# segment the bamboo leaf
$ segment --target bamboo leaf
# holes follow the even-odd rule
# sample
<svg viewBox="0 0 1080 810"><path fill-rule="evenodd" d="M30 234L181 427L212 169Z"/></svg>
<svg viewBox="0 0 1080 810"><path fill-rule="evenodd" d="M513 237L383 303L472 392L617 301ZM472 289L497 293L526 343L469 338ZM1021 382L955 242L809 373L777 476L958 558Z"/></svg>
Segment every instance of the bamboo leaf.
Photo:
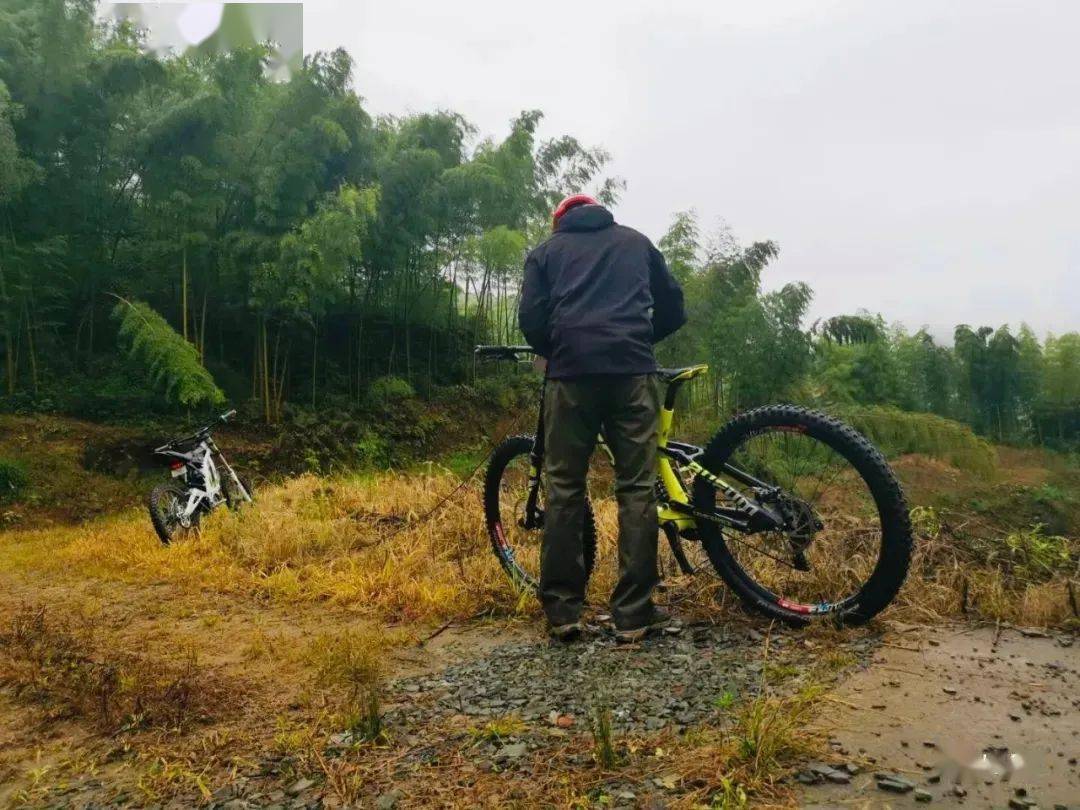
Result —
<svg viewBox="0 0 1080 810"><path fill-rule="evenodd" d="M113 308L112 317L119 323L118 338L130 358L144 367L153 386L161 390L168 401L187 407L216 406L224 402L225 396L201 362L196 348L175 331L162 316L145 303L122 300Z"/></svg>

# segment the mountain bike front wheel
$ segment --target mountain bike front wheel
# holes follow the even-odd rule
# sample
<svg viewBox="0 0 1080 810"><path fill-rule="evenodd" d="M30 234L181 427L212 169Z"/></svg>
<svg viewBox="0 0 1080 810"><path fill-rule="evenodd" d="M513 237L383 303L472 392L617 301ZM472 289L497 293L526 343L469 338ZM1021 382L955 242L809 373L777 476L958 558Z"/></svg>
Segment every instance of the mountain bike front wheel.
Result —
<svg viewBox="0 0 1080 810"><path fill-rule="evenodd" d="M181 515L188 501L186 489L176 484L167 483L155 486L151 491L148 500L148 508L153 526L162 544L168 546L176 539L198 531L200 519L198 511L192 516L189 527L182 526Z"/></svg>
<svg viewBox="0 0 1080 810"><path fill-rule="evenodd" d="M229 475L223 479L222 492L229 510L238 510L254 501L255 493L254 486L249 478L237 475L236 479ZM248 498L243 497L245 492ZM243 487L243 493L239 488Z"/></svg>
<svg viewBox="0 0 1080 810"><path fill-rule="evenodd" d="M699 517L697 524L704 546L718 574L752 609L791 624L804 624L824 617L849 626L864 623L885 608L895 597L906 577L913 546L908 508L900 484L881 453L867 439L851 427L824 414L796 406L782 405L759 408L742 414L723 426L708 444L699 462L709 471L784 520L783 530L742 532ZM695 506L706 514L723 501L723 494L703 475L696 476L693 489ZM733 480L731 467L744 472L764 486L745 487Z"/></svg>
<svg viewBox="0 0 1080 810"><path fill-rule="evenodd" d="M495 449L487 469L484 488L484 503L486 524L493 550L503 568L518 587L528 590L537 590L539 583L541 546L545 505L544 483L541 478L535 504L529 506L531 467L530 457L534 443L534 436L523 435L508 438ZM586 497L582 531L583 549L587 577L591 573L595 562L596 548L596 526L591 504Z"/></svg>

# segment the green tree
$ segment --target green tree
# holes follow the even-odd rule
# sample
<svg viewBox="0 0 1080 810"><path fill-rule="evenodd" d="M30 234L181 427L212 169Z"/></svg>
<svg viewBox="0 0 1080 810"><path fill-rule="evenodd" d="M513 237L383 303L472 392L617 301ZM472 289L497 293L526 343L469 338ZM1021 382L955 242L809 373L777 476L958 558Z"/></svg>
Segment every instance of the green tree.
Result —
<svg viewBox="0 0 1080 810"><path fill-rule="evenodd" d="M1052 335L1047 337L1044 358L1043 387L1039 405L1039 422L1048 438L1053 437L1061 443L1080 435L1080 334L1073 332L1056 337Z"/></svg>
<svg viewBox="0 0 1080 810"><path fill-rule="evenodd" d="M772 242L759 242L732 256L716 260L708 268L704 285L706 311L702 312L708 361L717 369L717 403L721 411L739 410L783 398L784 393L801 380L809 365L809 340L800 325L813 294L805 284L789 284L777 291L764 295L761 291L761 273L779 251Z"/></svg>
<svg viewBox="0 0 1080 810"><path fill-rule="evenodd" d="M990 365L988 341L994 330L988 327L982 327L976 330L965 324L956 326L954 334L954 347L959 367L959 387L961 399L960 415L973 426L977 432L985 433L990 423L990 418L988 405L990 398Z"/></svg>
<svg viewBox="0 0 1080 810"><path fill-rule="evenodd" d="M908 410L933 413L946 417L955 417L957 408L957 385L959 370L955 356L948 346L939 346L928 332L924 329L911 336L901 333L896 335L894 342L902 388L900 404Z"/></svg>
<svg viewBox="0 0 1080 810"><path fill-rule="evenodd" d="M989 420L988 431L1000 441L1018 435L1020 420L1020 345L1007 326L1002 326L994 332L987 345L988 364L986 394L987 400L985 404Z"/></svg>
<svg viewBox="0 0 1080 810"><path fill-rule="evenodd" d="M1043 357L1043 349L1032 329L1025 322L1018 332L1017 386L1020 414L1024 424L1024 431L1032 438L1037 438L1034 420L1039 396L1043 385L1044 364Z"/></svg>
<svg viewBox="0 0 1080 810"><path fill-rule="evenodd" d="M687 285L695 275L701 272L701 263L700 256L702 249L700 238L700 232L695 212L690 210L676 213L674 220L664 236L659 240L658 247L662 252L673 275L683 285Z"/></svg>

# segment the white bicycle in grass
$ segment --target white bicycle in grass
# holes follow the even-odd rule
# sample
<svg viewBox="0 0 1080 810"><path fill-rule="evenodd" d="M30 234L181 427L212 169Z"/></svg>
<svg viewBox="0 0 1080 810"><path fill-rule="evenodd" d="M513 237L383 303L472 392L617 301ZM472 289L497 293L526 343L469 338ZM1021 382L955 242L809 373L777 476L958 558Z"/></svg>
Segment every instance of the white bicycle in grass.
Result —
<svg viewBox="0 0 1080 810"><path fill-rule="evenodd" d="M173 440L155 449L155 453L169 458L172 481L154 487L149 496L149 510L152 523L162 543L168 545L179 535L197 531L203 516L224 504L233 509L252 501L252 488L249 482L242 480L225 458L211 436L213 425L208 425L191 435ZM217 422L224 423L235 415L235 409L218 416Z"/></svg>

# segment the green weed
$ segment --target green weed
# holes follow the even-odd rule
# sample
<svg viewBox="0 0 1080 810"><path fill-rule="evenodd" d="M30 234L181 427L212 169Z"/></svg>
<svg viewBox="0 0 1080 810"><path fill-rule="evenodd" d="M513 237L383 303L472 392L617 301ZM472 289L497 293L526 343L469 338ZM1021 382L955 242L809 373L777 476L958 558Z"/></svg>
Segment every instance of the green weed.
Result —
<svg viewBox="0 0 1080 810"><path fill-rule="evenodd" d="M713 704L715 708L722 711L726 711L730 709L735 705L736 697L732 691L728 690L713 700Z"/></svg>
<svg viewBox="0 0 1080 810"><path fill-rule="evenodd" d="M598 703L593 706L590 721L590 729L593 741L593 753L596 763L605 770L613 769L622 763L622 759L615 747L611 709L605 703Z"/></svg>
<svg viewBox="0 0 1080 810"><path fill-rule="evenodd" d="M749 806L748 796L743 786L733 779L725 776L719 776L719 790L712 796L711 805L712 810L743 810Z"/></svg>
<svg viewBox="0 0 1080 810"><path fill-rule="evenodd" d="M1003 542L1008 551L1012 564L1030 579L1043 580L1069 567L1071 558L1069 541L1066 537L1046 534L1042 525L1038 524L1030 529L1010 533L1004 537Z"/></svg>
<svg viewBox="0 0 1080 810"><path fill-rule="evenodd" d="M469 734L475 742L501 742L506 739L520 733L526 729L526 725L518 715L507 715L502 717L494 718L482 726L469 728Z"/></svg>
<svg viewBox="0 0 1080 810"><path fill-rule="evenodd" d="M29 476L25 465L18 461L10 459L0 459L0 501L13 500L19 498L25 491L29 484Z"/></svg>

